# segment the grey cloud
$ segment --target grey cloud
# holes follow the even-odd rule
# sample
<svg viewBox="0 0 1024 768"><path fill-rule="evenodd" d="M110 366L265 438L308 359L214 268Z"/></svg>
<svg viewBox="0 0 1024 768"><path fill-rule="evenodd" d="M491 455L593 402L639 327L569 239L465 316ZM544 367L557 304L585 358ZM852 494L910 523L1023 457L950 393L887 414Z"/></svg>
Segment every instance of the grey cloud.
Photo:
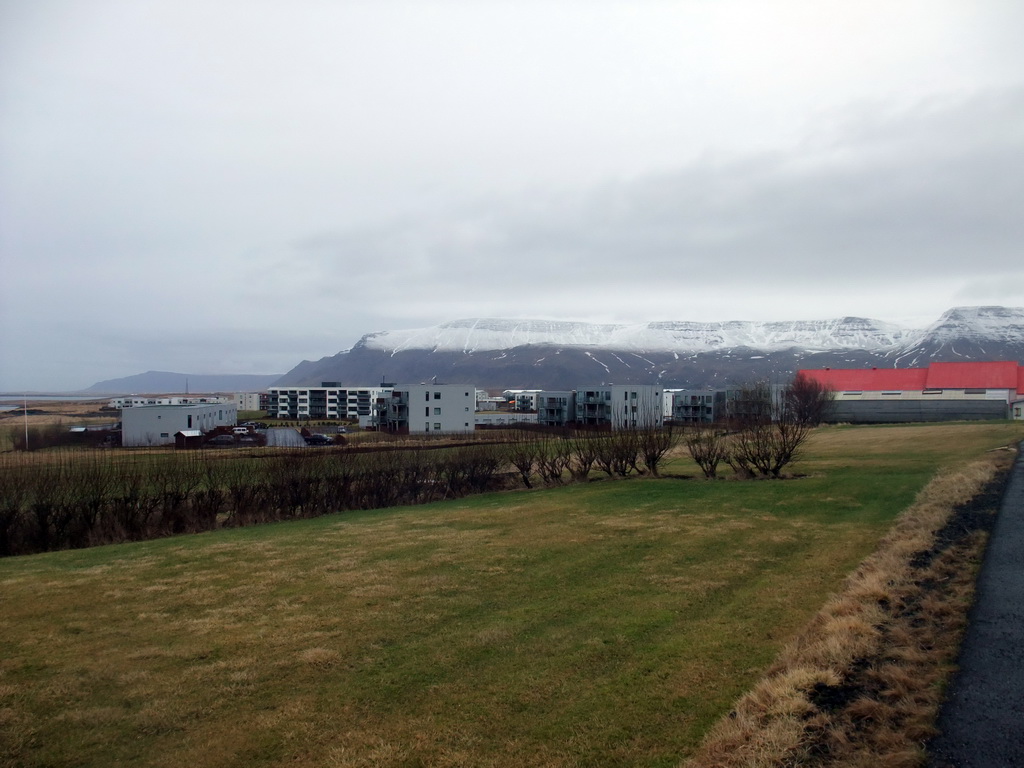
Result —
<svg viewBox="0 0 1024 768"><path fill-rule="evenodd" d="M375 228L354 230L304 243L302 249L336 272L355 268L362 279L375 272L401 295L416 302L419 288L435 292L453 284L478 295L480 304L545 306L568 291L595 291L621 311L641 312L649 276L686 291L697 274L701 285L773 284L851 282L910 279L928 271L968 277L986 269L1003 269L1018 254L1024 231L1017 203L1024 195L1024 88L870 122L862 119L814 152L777 153L699 164L671 173L606 186L578 195L548 193L532 199L491 199L439 222L408 219ZM984 125L976 132L965 129L979 121Z"/></svg>

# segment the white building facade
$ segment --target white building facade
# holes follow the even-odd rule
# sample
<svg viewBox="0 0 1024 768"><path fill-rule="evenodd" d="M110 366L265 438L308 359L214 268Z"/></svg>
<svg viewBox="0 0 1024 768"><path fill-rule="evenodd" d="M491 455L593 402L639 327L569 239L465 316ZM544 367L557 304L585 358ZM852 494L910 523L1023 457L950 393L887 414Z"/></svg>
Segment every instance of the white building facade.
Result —
<svg viewBox="0 0 1024 768"><path fill-rule="evenodd" d="M230 399L236 406L239 411L257 411L261 410L260 398L261 394L257 392L238 392L231 395Z"/></svg>
<svg viewBox="0 0 1024 768"><path fill-rule="evenodd" d="M289 419L347 419L360 420L373 414L375 405L379 398L389 396L393 389L390 385L374 387L349 387L324 381L319 387L285 386L267 388L267 412L270 417Z"/></svg>
<svg viewBox="0 0 1024 768"><path fill-rule="evenodd" d="M188 405L138 405L123 409L121 413L122 427L122 446L131 447L173 445L175 433L188 430L210 431L218 426L234 426L237 422L237 408L232 402Z"/></svg>
<svg viewBox="0 0 1024 768"><path fill-rule="evenodd" d="M453 384L421 384L405 386L395 386L386 405L386 412L381 414L384 430L413 434L447 434L472 432L475 427L476 390L473 385Z"/></svg>
<svg viewBox="0 0 1024 768"><path fill-rule="evenodd" d="M657 385L633 384L629 385L607 385L583 387L576 390L576 422L581 425L596 426L610 426L613 430L637 428L660 427L663 423L663 388Z"/></svg>
<svg viewBox="0 0 1024 768"><path fill-rule="evenodd" d="M228 402L228 398L217 396L197 396L193 395L171 396L163 396L159 397L131 395L112 399L108 402L108 407L116 409L122 409L141 406L162 405L182 405L207 404Z"/></svg>

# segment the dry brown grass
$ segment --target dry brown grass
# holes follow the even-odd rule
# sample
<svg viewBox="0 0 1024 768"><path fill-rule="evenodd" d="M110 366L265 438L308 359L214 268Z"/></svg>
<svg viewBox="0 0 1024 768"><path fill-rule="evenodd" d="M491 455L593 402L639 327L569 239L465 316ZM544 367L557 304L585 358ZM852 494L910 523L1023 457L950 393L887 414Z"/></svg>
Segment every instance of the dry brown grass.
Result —
<svg viewBox="0 0 1024 768"><path fill-rule="evenodd" d="M830 599L802 633L787 645L761 681L710 732L697 753L684 764L689 768L778 768L782 766L921 766L926 758L924 744L932 735L943 692L962 634L986 535L977 531L951 541L937 541L937 535L958 506L971 500L1012 463L1014 453L1000 450L953 472L941 474L927 485L870 557L849 577L840 593Z"/></svg>

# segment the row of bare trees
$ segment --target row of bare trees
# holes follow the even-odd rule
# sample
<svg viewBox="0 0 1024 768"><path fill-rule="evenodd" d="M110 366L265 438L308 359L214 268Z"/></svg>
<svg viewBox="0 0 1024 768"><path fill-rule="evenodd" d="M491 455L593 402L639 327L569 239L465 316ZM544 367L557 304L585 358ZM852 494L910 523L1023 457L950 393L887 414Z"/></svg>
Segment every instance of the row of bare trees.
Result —
<svg viewBox="0 0 1024 768"><path fill-rule="evenodd" d="M586 480L592 471L599 471L610 477L625 477L633 474L658 476L660 464L677 442L677 433L671 426L663 427L641 427L610 431L571 429L558 433L543 433L526 430L515 431L507 444L506 453L508 462L516 471L525 487L532 488L538 483L553 485Z"/></svg>
<svg viewBox="0 0 1024 768"><path fill-rule="evenodd" d="M298 449L246 456L208 455L197 452L130 454L84 450L61 450L43 455L7 454L0 459L0 556L6 556L143 539L279 520L319 516L331 512L421 503L494 489L508 482L503 446L484 442L438 449L399 447L373 452Z"/></svg>
<svg viewBox="0 0 1024 768"><path fill-rule="evenodd" d="M131 453L61 449L40 454L12 453L0 455L0 556L79 547L296 518L312 517L344 510L381 508L465 496L521 482L526 488L583 481L598 471L610 478L644 475L658 476L663 462L680 438L706 477L715 478L722 463L742 477L778 477L796 458L809 433L831 403L831 393L811 382L795 382L780 392L762 383L743 389L720 424L686 427L637 427L608 432L576 429L559 432L514 430L502 441L472 441L458 445L383 445L370 451L343 447L322 450L276 450L243 455L190 452Z"/></svg>
<svg viewBox="0 0 1024 768"><path fill-rule="evenodd" d="M575 431L554 434L537 431L515 431L507 441L472 441L459 445L387 445L374 449L279 450L243 455L191 452L126 453L95 450L56 449L42 454L11 453L0 456L0 556L82 547L290 519L313 517L333 512L418 504L506 487L518 481L528 488L584 480L595 470L612 477L654 474L676 439L671 429L635 429L616 432Z"/></svg>
<svg viewBox="0 0 1024 768"><path fill-rule="evenodd" d="M722 463L728 466L740 477L779 477L784 468L796 461L810 432L826 418L834 400L834 391L819 382L803 376L797 376L786 388L775 389L765 381L741 388L737 397L730 402L724 419L714 424L699 425L691 428L684 441L693 459L707 478L715 478Z"/></svg>

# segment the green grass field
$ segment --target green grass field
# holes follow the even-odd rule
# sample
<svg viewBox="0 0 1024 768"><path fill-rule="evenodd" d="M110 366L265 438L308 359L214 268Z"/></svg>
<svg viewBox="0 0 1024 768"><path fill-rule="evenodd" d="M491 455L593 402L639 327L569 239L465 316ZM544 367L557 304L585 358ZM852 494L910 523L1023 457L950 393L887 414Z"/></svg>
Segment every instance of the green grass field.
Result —
<svg viewBox="0 0 1024 768"><path fill-rule="evenodd" d="M1024 424L992 424L820 429L792 480L738 482L679 479L697 469L679 458L664 469L670 477L597 482L546 490L495 494L411 508L372 511L133 544L0 560L0 766L39 766L655 766L676 765L864 556L929 478L942 467L1020 438Z"/></svg>

